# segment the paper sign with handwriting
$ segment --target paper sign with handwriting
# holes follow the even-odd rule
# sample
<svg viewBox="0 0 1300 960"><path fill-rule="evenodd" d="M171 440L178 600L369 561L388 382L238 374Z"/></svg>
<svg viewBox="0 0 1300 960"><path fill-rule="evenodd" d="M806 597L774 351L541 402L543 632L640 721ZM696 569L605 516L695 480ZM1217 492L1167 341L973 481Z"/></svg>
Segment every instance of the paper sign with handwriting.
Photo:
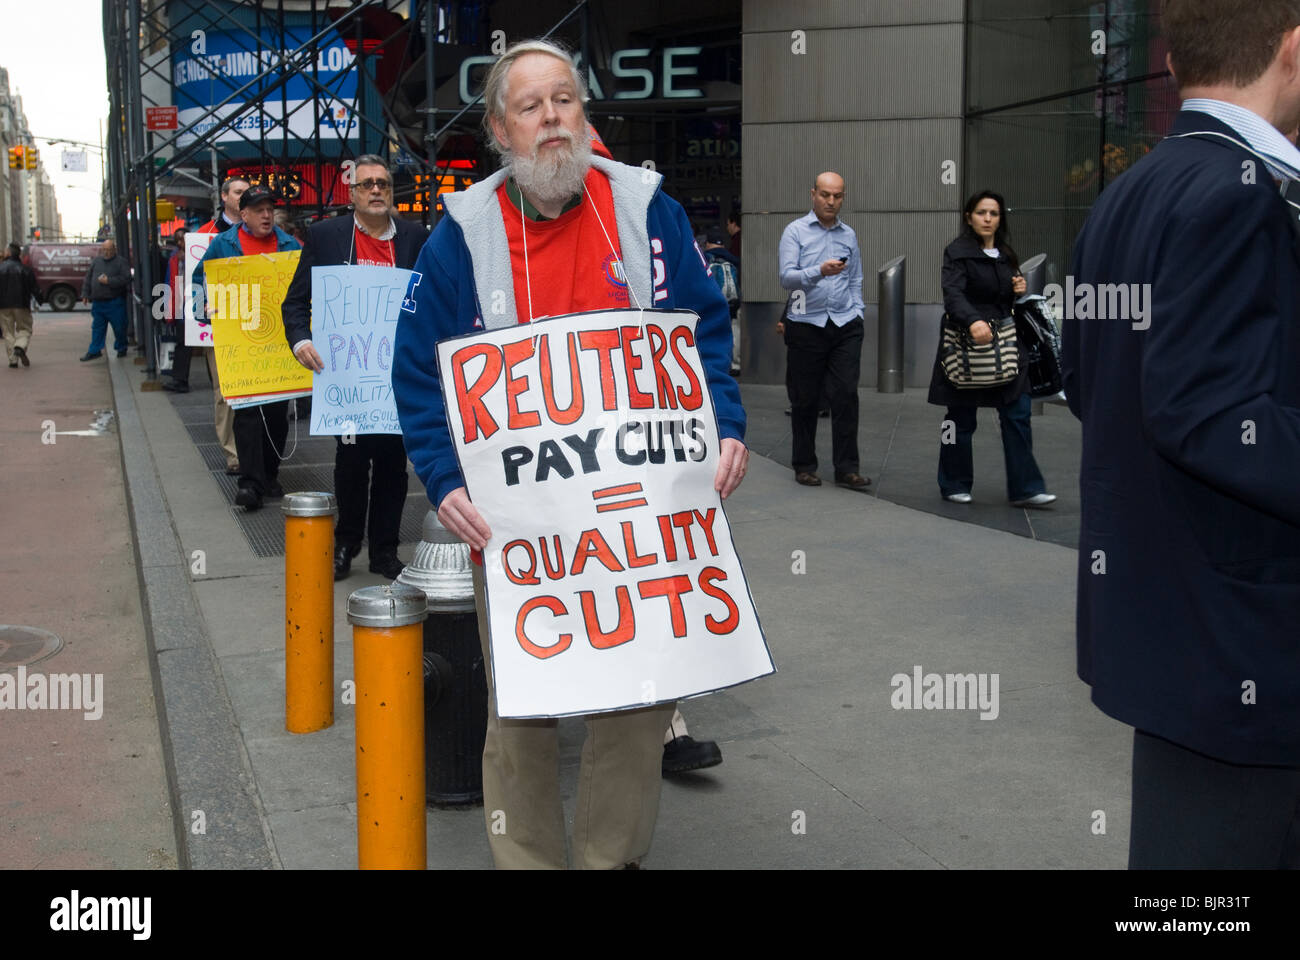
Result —
<svg viewBox="0 0 1300 960"><path fill-rule="evenodd" d="M483 553L498 714L503 717L552 717L636 708L711 692L774 672L773 666L715 483L720 441L712 400L695 342L696 315L688 311L618 310L575 314L444 340L436 348L448 421L469 495L494 534Z"/></svg>
<svg viewBox="0 0 1300 960"><path fill-rule="evenodd" d="M412 271L382 266L344 265L312 267L312 341L324 364L324 370L315 376L312 386L311 435L401 434L391 383L392 348L401 307Z"/></svg>

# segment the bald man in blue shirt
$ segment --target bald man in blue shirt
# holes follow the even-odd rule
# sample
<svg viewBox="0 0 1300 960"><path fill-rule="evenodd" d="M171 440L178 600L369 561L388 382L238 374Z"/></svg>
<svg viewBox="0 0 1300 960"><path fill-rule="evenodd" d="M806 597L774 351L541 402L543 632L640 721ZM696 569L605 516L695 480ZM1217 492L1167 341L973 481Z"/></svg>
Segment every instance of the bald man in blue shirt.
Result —
<svg viewBox="0 0 1300 960"><path fill-rule="evenodd" d="M863 335L862 267L855 231L837 218L845 196L844 180L837 173L827 171L817 176L812 191L812 211L786 226L779 247L781 285L792 293L781 328L787 347L787 388L790 400L793 442L792 463L798 484L820 486L815 440L819 403L823 391L830 405L833 467L837 486L865 492L872 481L860 474L857 438L859 409L858 386Z"/></svg>

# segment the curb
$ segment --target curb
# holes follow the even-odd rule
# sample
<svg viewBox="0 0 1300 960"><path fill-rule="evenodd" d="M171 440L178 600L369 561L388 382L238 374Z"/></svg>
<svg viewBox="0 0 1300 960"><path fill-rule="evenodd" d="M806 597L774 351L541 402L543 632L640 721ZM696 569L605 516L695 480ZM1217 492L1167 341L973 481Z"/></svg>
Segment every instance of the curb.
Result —
<svg viewBox="0 0 1300 960"><path fill-rule="evenodd" d="M109 360L127 499L158 720L166 768L179 866L183 869L276 869L279 865L260 810L254 780L243 747L238 724L191 586L187 563L172 524L149 442L143 428L129 375L138 368ZM203 833L191 832L198 824L197 812L202 811Z"/></svg>

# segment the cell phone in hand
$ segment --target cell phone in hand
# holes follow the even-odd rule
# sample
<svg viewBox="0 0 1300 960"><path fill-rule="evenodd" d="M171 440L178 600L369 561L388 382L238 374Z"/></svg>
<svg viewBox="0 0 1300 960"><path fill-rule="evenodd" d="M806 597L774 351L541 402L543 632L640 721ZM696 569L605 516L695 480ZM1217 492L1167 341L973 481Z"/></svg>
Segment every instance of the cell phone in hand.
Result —
<svg viewBox="0 0 1300 960"><path fill-rule="evenodd" d="M838 258L838 262L842 264L847 262L849 256L845 255Z"/></svg>

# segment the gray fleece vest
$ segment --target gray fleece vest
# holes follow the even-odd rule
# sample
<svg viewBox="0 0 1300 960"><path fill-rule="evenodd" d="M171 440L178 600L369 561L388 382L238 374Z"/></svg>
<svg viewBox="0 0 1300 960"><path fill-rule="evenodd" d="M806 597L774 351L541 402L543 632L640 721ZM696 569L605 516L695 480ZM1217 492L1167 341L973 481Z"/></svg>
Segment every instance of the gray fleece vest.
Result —
<svg viewBox="0 0 1300 960"><path fill-rule="evenodd" d="M469 251L481 316L486 330L514 325L520 318L514 296L514 282L505 227L496 193L509 174L503 169L464 191L446 194L444 198L446 212L461 228ZM648 208L661 185L663 175L648 169L630 166L593 155L592 166L606 174L610 182L621 254L633 306L653 307L653 272L647 225ZM497 312L492 308L504 301L505 309ZM534 276L532 280L544 284L545 278Z"/></svg>

